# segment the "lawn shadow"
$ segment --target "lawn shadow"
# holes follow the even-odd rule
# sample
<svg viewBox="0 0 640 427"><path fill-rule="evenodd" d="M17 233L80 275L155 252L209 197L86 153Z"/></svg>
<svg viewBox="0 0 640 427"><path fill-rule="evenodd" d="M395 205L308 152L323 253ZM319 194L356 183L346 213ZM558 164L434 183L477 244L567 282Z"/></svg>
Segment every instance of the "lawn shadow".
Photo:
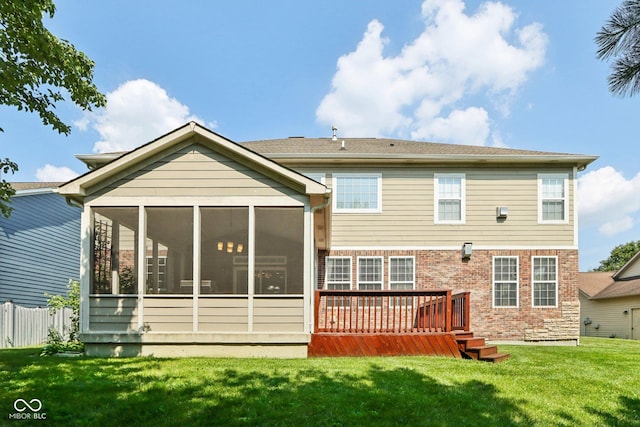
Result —
<svg viewBox="0 0 640 427"><path fill-rule="evenodd" d="M601 422L601 425L606 426L625 427L640 426L640 399L626 396L620 396L619 401L620 409L615 412L607 412L597 408L587 407L586 411L598 417Z"/></svg>
<svg viewBox="0 0 640 427"><path fill-rule="evenodd" d="M17 398L41 400L49 422L54 425L77 426L106 426L130 424L137 426L273 426L447 426L451 425L528 426L533 424L514 399L500 396L493 385L478 380L448 384L410 368L385 368L371 362L363 373L349 374L338 368L327 370L300 364L289 370L282 362L204 359L189 363L180 360L139 358L110 360L85 358L73 360L61 360L53 358L34 358L13 367L14 371L0 378L7 381L13 389L4 391L8 399L1 401L0 414L5 420L12 402ZM21 425L43 425L36 422L21 421Z"/></svg>

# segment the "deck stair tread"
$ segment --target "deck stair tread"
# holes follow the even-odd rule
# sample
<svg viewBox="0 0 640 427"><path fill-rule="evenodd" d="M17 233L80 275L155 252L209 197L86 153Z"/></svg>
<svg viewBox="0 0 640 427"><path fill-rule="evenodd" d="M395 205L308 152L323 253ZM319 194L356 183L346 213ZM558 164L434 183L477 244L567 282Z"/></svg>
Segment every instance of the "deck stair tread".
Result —
<svg viewBox="0 0 640 427"><path fill-rule="evenodd" d="M487 345L485 339L480 337L474 337L472 332L456 334L455 337L459 349L463 357L476 360L489 362L493 363L497 363L507 359L511 356L505 353L499 353L496 345Z"/></svg>

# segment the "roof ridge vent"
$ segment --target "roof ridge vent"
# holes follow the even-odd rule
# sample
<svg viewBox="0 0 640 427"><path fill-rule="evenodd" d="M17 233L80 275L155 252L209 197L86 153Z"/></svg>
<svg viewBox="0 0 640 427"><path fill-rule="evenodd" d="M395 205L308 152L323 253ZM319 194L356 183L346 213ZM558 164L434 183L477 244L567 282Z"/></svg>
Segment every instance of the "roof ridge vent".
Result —
<svg viewBox="0 0 640 427"><path fill-rule="evenodd" d="M336 141L338 140L337 135L337 128L334 124L334 126L332 126L332 141Z"/></svg>

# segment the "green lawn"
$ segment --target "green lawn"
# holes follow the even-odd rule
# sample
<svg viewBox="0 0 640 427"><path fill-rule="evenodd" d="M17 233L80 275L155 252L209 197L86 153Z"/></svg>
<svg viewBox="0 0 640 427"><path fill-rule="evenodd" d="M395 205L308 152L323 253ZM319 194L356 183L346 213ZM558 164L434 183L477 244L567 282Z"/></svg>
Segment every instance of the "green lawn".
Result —
<svg viewBox="0 0 640 427"><path fill-rule="evenodd" d="M627 340L584 338L578 347L500 346L500 351L512 353L512 358L499 364L435 357L339 358L296 360L259 359L215 359L199 358L177 359L133 358L123 359L39 357L40 348L0 350L0 425L123 426L289 426L470 426L640 426L640 342ZM9 419L9 414L15 414L14 403L19 398L28 402L38 398L42 403L41 416L46 414L46 421Z"/></svg>

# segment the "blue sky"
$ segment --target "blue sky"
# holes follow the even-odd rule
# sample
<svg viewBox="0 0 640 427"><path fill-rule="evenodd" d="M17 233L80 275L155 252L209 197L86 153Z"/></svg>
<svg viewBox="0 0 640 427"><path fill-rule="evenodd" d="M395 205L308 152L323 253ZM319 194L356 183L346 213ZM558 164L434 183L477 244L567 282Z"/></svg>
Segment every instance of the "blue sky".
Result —
<svg viewBox="0 0 640 427"><path fill-rule="evenodd" d="M340 1L176 1L154 0L91 2L80 0L58 0L56 15L47 25L54 34L71 42L96 62L95 83L110 101L107 108L88 115L69 103L57 106L60 116L74 127L68 138L43 126L37 116L0 106L0 156L14 159L21 168L10 181L65 180L86 170L73 155L133 148L193 119L235 141L293 136L329 137L334 123L342 136L379 136L585 154L601 156L580 177L580 270L596 267L616 245L640 239L640 152L636 126L640 98L617 98L607 91L608 64L595 59L594 35L620 2L605 0L584 0L580 2L522 1L485 2L468 0Z"/></svg>

